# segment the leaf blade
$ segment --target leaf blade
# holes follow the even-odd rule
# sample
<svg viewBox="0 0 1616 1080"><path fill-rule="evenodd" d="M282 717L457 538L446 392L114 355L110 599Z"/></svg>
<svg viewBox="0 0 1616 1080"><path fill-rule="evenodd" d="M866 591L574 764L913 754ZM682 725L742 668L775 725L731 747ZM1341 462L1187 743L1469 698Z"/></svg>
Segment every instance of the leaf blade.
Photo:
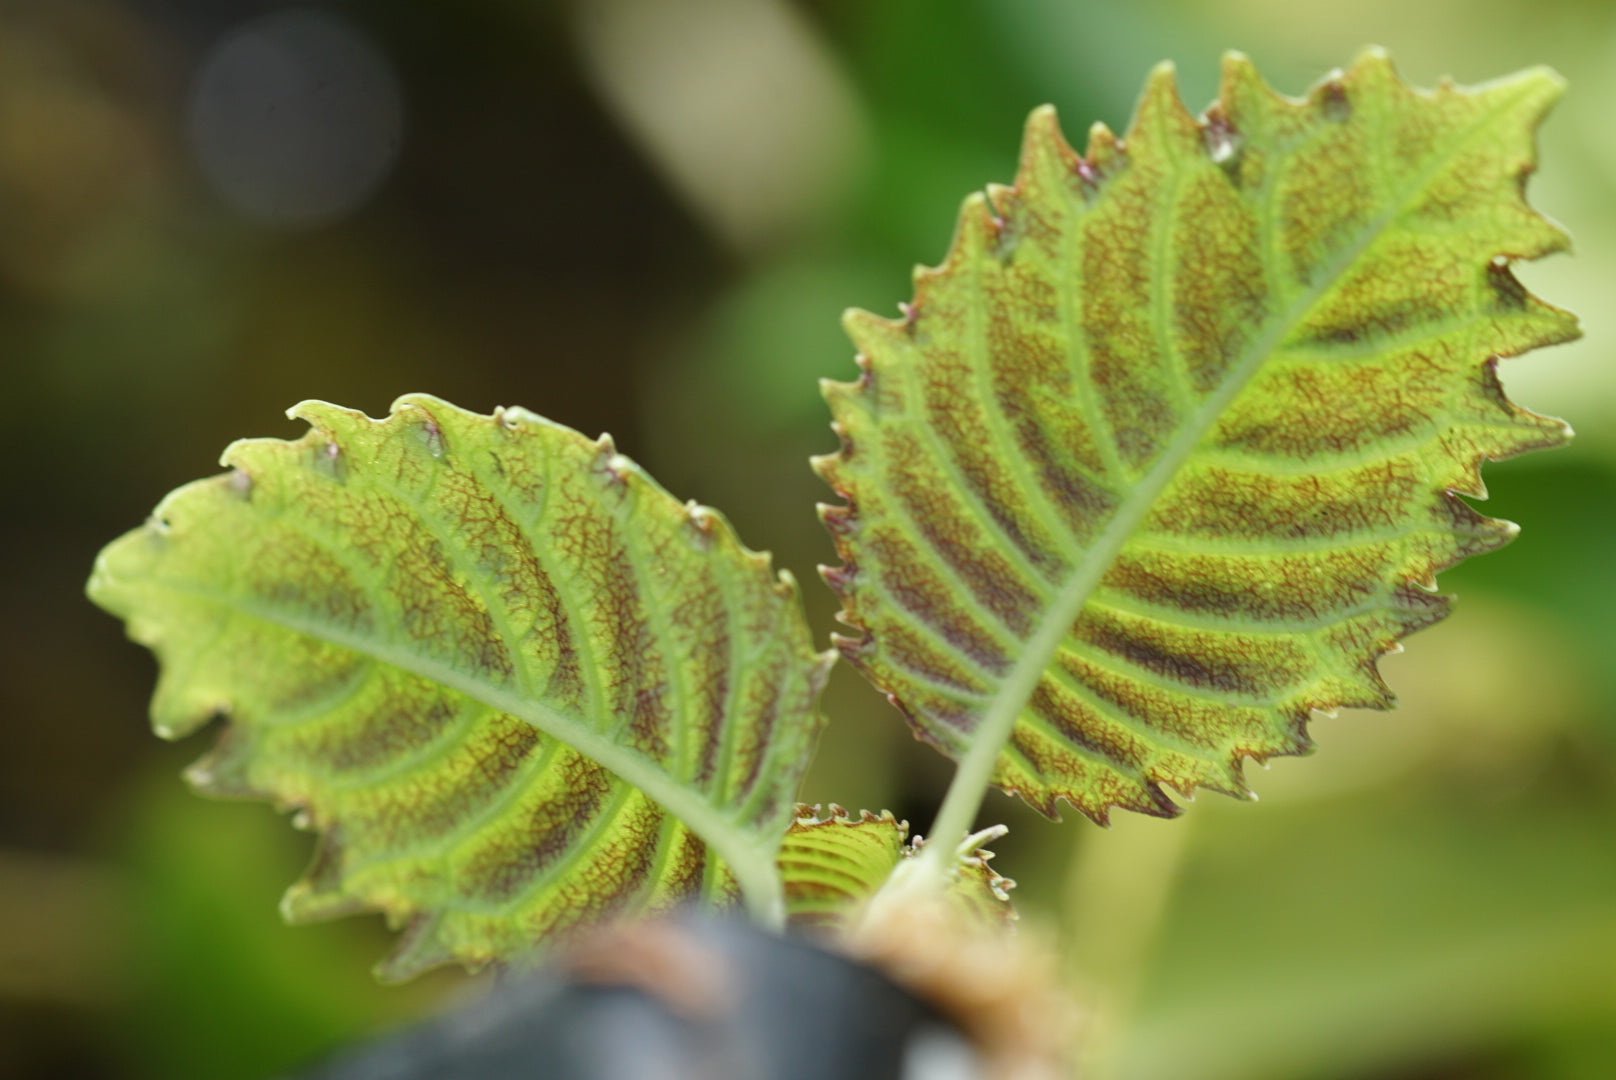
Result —
<svg viewBox="0 0 1616 1080"><path fill-rule="evenodd" d="M1575 321L1522 290L1506 264L1564 248L1565 234L1526 206L1519 183L1535 164L1530 133L1562 87L1541 69L1470 91L1414 92L1373 52L1301 103L1274 95L1241 56L1227 60L1221 100L1198 122L1179 103L1169 66L1154 72L1125 141L1097 126L1083 158L1063 142L1049 108L1033 113L1015 186L967 198L954 244L940 268L917 271L915 299L899 322L852 311L845 324L860 353L861 380L825 388L843 448L814 465L848 505L823 511L845 565L826 573L857 636L840 641L844 656L894 698L920 736L962 762L937 835L965 831L990 778L1053 817L1062 799L1101 820L1113 805L1168 816L1179 810L1163 789L1243 791L1240 760L1306 750L1305 719L1315 709L1390 704L1373 662L1401 636L1441 616L1445 603L1423 592L1439 568L1508 540L1512 527L1483 518L1451 493L1481 495L1479 461L1564 441L1565 426L1513 407L1498 387L1492 359L1575 336Z"/></svg>
<svg viewBox="0 0 1616 1080"><path fill-rule="evenodd" d="M303 439L238 441L224 455L233 472L180 489L163 502L150 524L107 547L89 590L163 660L152 716L160 734L177 739L226 710L233 719L218 747L191 774L198 785L221 794L268 796L294 807L324 835L314 868L283 905L293 919L375 908L412 929L390 971L398 975L454 958L473 964L521 953L539 939L620 906L661 908L692 897L728 903L742 874L754 886L792 812L791 796L820 724L812 709L827 663L811 651L794 584L742 546L718 514L676 502L612 447L517 409L482 418L423 395L401 399L385 421L317 402L292 410L312 426Z"/></svg>

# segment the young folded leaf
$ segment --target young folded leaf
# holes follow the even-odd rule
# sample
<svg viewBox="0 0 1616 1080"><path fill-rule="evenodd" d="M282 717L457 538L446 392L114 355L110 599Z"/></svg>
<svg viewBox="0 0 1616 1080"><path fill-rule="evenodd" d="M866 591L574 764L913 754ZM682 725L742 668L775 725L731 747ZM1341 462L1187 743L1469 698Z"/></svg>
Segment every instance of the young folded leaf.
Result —
<svg viewBox="0 0 1616 1080"><path fill-rule="evenodd" d="M411 930L384 972L398 977L450 959L473 964L521 955L549 935L613 912L664 908L688 899L728 904L739 885L763 914L781 905L773 858L819 726L813 707L829 661L812 650L793 581L743 546L717 513L676 502L603 438L597 442L517 408L479 417L425 395L401 398L385 421L316 401L291 410L313 428L299 441L237 441L223 456L233 472L174 491L148 522L101 553L89 592L163 663L152 715L159 734L181 738L220 713L230 719L216 748L190 775L207 792L272 798L322 834L314 867L283 901L294 920L375 908Z"/></svg>
<svg viewBox="0 0 1616 1080"><path fill-rule="evenodd" d="M1371 53L1297 102L1274 94L1240 55L1226 59L1219 99L1198 122L1183 109L1168 66L1152 75L1125 139L1097 125L1081 158L1063 141L1050 108L1032 114L1015 183L967 198L954 244L941 267L916 271L915 298L897 322L854 311L846 318L864 376L824 387L843 446L815 465L847 505L822 509L845 565L826 572L857 635L838 641L845 656L899 705L919 735L962 763L935 833L966 830L989 779L1053 817L1062 798L1102 822L1114 805L1168 817L1179 810L1163 789L1243 792L1242 759L1305 752L1311 711L1392 704L1375 664L1400 638L1446 614L1433 575L1459 560L1508 542L1515 526L1478 515L1459 495L1483 497L1479 463L1564 442L1568 427L1510 404L1495 377L1495 360L1576 336L1575 319L1527 294L1508 265L1565 248L1566 236L1524 202L1536 125L1562 89L1555 75L1538 69L1473 89L1411 90L1382 55Z"/></svg>
<svg viewBox="0 0 1616 1080"><path fill-rule="evenodd" d="M909 823L896 820L889 810L878 815L862 810L856 819L832 803L830 816L821 818L818 806L801 805L779 851L778 864L782 875L788 919L793 928L824 932L845 929L851 917L880 889L903 860L912 857L915 849L908 841ZM1015 882L998 874L989 864L994 854L981 849L980 843L1004 831L1002 827L976 839L953 860L944 896L967 925L1000 926L1016 918L1008 896Z"/></svg>

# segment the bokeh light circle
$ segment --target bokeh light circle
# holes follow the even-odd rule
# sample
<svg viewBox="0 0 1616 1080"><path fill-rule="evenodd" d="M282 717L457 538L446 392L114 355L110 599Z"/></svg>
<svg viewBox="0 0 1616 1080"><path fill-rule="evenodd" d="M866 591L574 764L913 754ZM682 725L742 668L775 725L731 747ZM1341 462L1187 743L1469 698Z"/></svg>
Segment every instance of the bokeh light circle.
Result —
<svg viewBox="0 0 1616 1080"><path fill-rule="evenodd" d="M198 165L220 198L239 214L259 224L279 228L310 228L338 221L359 208L378 188L397 160L404 129L402 90L390 62L360 29L330 13L311 9L287 9L251 20L224 37L203 60L189 100L188 137Z"/></svg>

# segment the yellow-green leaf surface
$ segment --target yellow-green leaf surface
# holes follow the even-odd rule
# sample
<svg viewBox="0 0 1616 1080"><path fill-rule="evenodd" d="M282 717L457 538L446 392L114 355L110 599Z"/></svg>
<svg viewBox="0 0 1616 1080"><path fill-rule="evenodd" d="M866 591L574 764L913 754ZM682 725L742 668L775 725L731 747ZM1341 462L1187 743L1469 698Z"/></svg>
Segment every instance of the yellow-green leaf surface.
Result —
<svg viewBox="0 0 1616 1080"><path fill-rule="evenodd" d="M1305 751L1310 712L1392 703L1374 665L1400 638L1446 614L1433 575L1464 557L1505 544L1515 527L1477 514L1459 495L1481 497L1480 462L1564 442L1569 429L1506 401L1495 360L1576 336L1575 319L1527 294L1509 265L1565 248L1565 234L1526 205L1523 182L1535 166L1534 129L1562 87L1541 68L1475 88L1412 89L1373 51L1298 101L1274 94L1242 56L1226 59L1219 100L1198 120L1182 107L1168 66L1153 73L1125 138L1096 125L1081 157L1063 139L1049 107L1031 115L1015 183L967 198L953 245L941 267L916 271L915 298L898 321L853 311L846 320L864 373L856 383L825 386L843 448L815 465L847 504L823 510L845 564L827 573L857 634L839 644L848 659L894 699L923 739L1052 816L1061 798L1098 820L1114 805L1165 816L1178 811L1164 789L1243 791L1241 760ZM949 823L963 831L974 809L965 798Z"/></svg>
<svg viewBox="0 0 1616 1080"><path fill-rule="evenodd" d="M215 750L190 773L209 793L271 797L322 834L314 867L283 901L293 920L375 908L411 929L388 971L396 976L451 959L474 964L521 954L549 935L614 912L664 908L691 899L728 904L739 885L780 902L771 864L819 725L813 709L827 661L812 650L793 582L743 546L715 512L677 502L612 447L515 408L477 416L428 396L401 398L385 421L316 401L291 410L312 427L302 439L235 442L222 458L232 471L170 494L146 525L110 545L98 561L89 591L162 661L152 719L159 734L177 739L222 714L229 721Z"/></svg>
<svg viewBox="0 0 1616 1080"><path fill-rule="evenodd" d="M795 928L820 932L842 929L851 915L883 886L902 860L913 857L915 846L908 842L909 823L895 819L889 810L878 815L864 810L855 818L841 807L831 803L829 816L821 816L818 806L798 805L796 816L782 844L778 858L790 924ZM1002 827L972 841L954 860L945 896L967 917L992 926L1016 918L1008 896L1015 882L998 874L989 864L994 853L980 849L981 842L1004 833Z"/></svg>

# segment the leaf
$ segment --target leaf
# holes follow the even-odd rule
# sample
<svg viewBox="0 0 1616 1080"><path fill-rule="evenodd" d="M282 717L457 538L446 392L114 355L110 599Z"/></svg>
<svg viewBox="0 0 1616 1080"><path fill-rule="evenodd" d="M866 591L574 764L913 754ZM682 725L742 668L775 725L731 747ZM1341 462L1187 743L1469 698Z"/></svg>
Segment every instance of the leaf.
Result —
<svg viewBox="0 0 1616 1080"><path fill-rule="evenodd" d="M885 810L879 816L863 810L855 820L843 808L832 803L829 817L820 817L818 806L798 805L795 818L785 836L777 860L782 876L789 925L801 929L825 931L841 927L849 911L879 889L902 859L910 827Z"/></svg>
<svg viewBox="0 0 1616 1080"><path fill-rule="evenodd" d="M1198 122L1182 108L1169 66L1153 73L1125 140L1097 125L1081 158L1063 141L1049 107L1032 113L1015 185L970 196L945 263L916 272L915 297L899 321L848 313L863 377L824 387L843 446L814 464L847 505L821 510L845 565L826 572L855 635L837 642L846 657L899 705L920 737L1037 808L1054 817L1061 798L1102 822L1113 805L1168 817L1180 809L1163 789L1243 792L1242 759L1306 752L1310 712L1393 704L1375 664L1404 635L1442 618L1449 602L1433 592L1438 570L1509 541L1515 526L1481 516L1458 496L1484 497L1479 463L1564 442L1570 429L1510 404L1495 375L1496 359L1576 336L1575 319L1528 294L1508 265L1565 248L1565 234L1526 206L1522 183L1535 165L1532 132L1562 86L1542 68L1473 89L1410 90L1375 51L1297 102L1272 93L1243 56L1226 58L1220 98ZM962 805L951 823L964 831L977 805Z"/></svg>
<svg viewBox="0 0 1616 1080"><path fill-rule="evenodd" d="M795 818L783 841L777 861L782 875L789 923L794 928L821 933L844 929L850 916L886 883L900 863L913 856L917 845L908 842L909 823L896 820L889 810L878 815L863 810L855 819L843 808L831 803L829 817L820 817L819 806L798 805ZM997 874L988 864L993 854L980 848L982 842L1005 834L1002 826L973 839L959 854L953 865L954 875L945 893L957 911L984 924L1001 924L1016 918L1007 895L1016 883Z"/></svg>
<svg viewBox="0 0 1616 1080"><path fill-rule="evenodd" d="M222 714L230 719L216 748L188 774L204 792L272 798L322 835L314 866L282 903L293 921L376 908L411 931L384 973L397 977L452 959L474 965L523 953L546 936L619 910L662 909L689 899L728 904L739 877L750 893L778 890L771 861L819 726L813 705L829 660L813 653L793 581L741 545L716 512L676 502L603 438L597 442L517 408L479 417L425 395L401 398L385 421L316 401L290 411L313 427L301 440L240 440L222 458L233 471L174 491L146 524L103 551L89 587L93 600L127 619L130 636L154 649L163 665L152 713L158 734L178 739Z"/></svg>

